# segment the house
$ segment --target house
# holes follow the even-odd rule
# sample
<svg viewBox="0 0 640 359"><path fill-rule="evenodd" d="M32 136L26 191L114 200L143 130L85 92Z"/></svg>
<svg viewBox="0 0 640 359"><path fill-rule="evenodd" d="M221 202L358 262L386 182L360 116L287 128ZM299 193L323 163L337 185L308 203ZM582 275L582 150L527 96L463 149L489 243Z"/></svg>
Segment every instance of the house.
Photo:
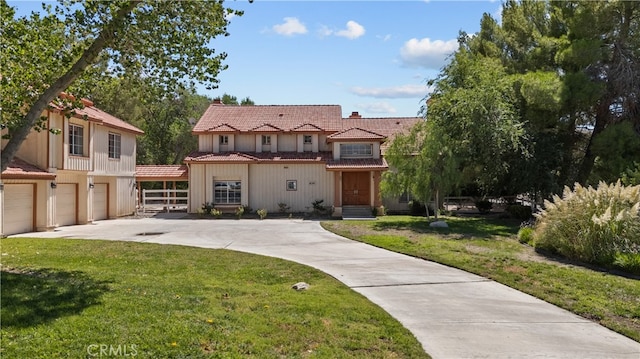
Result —
<svg viewBox="0 0 640 359"><path fill-rule="evenodd" d="M0 176L0 232L2 236L25 232L50 230L58 226L89 223L93 221L127 215L134 213L136 204L135 186L136 136L142 134L141 130L95 107L91 101L83 100L85 107L68 116L59 108L54 105L42 115L46 117L46 128L62 130L58 136L45 130L31 132L21 146L14 159Z"/></svg>
<svg viewBox="0 0 640 359"><path fill-rule="evenodd" d="M313 203L319 201L332 210L333 216L341 216L345 207L354 206L376 208L382 205L379 187L382 172L387 170L388 166L382 155L383 143L396 134L407 130L421 119L417 118L363 118L356 112L343 119L340 105L282 105L248 106L226 105L216 101L209 106L191 132L198 137L198 151L187 156L184 161L189 166L189 212L196 212L204 203L213 203L217 208L230 211L240 206L248 206L255 210L263 208L276 213L282 205L293 212L305 212L313 210Z"/></svg>

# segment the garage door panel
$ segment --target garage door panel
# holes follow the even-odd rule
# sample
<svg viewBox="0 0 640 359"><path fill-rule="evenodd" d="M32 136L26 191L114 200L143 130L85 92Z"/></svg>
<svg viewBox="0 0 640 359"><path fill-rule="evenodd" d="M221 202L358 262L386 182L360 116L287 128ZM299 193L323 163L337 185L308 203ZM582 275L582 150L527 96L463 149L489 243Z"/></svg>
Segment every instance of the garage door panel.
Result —
<svg viewBox="0 0 640 359"><path fill-rule="evenodd" d="M4 206L3 211L4 223L3 234L8 235L33 231L34 223L34 197L35 193L33 184L5 184L4 195Z"/></svg>
<svg viewBox="0 0 640 359"><path fill-rule="evenodd" d="M60 226L76 224L76 217L77 207L76 202L77 194L76 196L77 188L76 184L64 184L58 183L56 190L56 223Z"/></svg>
<svg viewBox="0 0 640 359"><path fill-rule="evenodd" d="M95 183L93 190L93 220L103 220L108 218L108 184Z"/></svg>

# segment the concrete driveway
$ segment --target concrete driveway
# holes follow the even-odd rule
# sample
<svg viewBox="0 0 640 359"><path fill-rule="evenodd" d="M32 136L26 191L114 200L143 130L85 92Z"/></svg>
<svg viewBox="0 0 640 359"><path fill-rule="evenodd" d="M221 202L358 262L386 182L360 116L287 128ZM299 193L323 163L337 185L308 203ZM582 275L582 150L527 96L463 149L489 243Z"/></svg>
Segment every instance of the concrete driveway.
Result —
<svg viewBox="0 0 640 359"><path fill-rule="evenodd" d="M484 278L438 264L395 253L343 238L323 230L317 221L279 219L275 220L198 220L180 219L173 215L153 218L108 220L89 225L62 227L53 232L42 232L19 235L32 237L105 239L182 245L206 248L223 248L286 259L314 267L333 276L381 307L397 319L416 336L427 352L435 358L640 358L640 344L590 321L523 293Z"/></svg>

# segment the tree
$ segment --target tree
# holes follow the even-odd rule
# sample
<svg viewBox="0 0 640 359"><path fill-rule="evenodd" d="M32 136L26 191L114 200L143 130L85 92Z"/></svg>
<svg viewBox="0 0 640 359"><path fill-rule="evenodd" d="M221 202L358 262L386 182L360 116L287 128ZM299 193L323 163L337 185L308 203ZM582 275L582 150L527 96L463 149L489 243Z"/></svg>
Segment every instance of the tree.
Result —
<svg viewBox="0 0 640 359"><path fill-rule="evenodd" d="M137 164L179 164L188 153L197 149L197 140L191 133L192 127L195 122L205 111L211 101L207 96L198 95L194 87L182 89L168 93L164 87L155 86L147 81L143 77L109 78L94 90L91 98L98 107L118 117L139 127L145 131L144 135L138 137L138 149Z"/></svg>
<svg viewBox="0 0 640 359"><path fill-rule="evenodd" d="M105 2L97 1L63 0L54 8L45 6L43 15L33 14L29 17L16 18L14 10L4 0L0 0L2 23L0 30L0 66L2 70L0 102L2 110L1 126L8 129L6 135L9 139L1 155L1 170L5 169L32 128L43 129L41 115L63 91L73 94L78 101L67 101L64 105L70 110L81 105L79 98L87 96L99 79L110 76L130 76L142 73L150 81L170 89L183 88L197 81L209 87L216 87L218 73L226 68L222 63L227 54L217 54L208 44L219 35L228 36L227 28L229 15L241 15L241 12L223 7L223 1L130 1L122 0Z"/></svg>
<svg viewBox="0 0 640 359"><path fill-rule="evenodd" d="M237 97L224 93L222 97L217 97L216 100L220 100L223 104L230 105L243 105L241 106L250 105L255 105L254 101L252 101L249 97L243 98L239 104Z"/></svg>
<svg viewBox="0 0 640 359"><path fill-rule="evenodd" d="M418 198L425 203L428 217L428 203L432 197L436 205L434 216L437 221L442 197L440 195L449 193L459 182L459 159L456 155L451 140L447 134L439 132L437 127L432 126L431 122L421 122L414 126L409 134L396 136L386 153L385 158L393 169L384 173L380 191L385 195L399 196L405 191L409 192L414 198Z"/></svg>

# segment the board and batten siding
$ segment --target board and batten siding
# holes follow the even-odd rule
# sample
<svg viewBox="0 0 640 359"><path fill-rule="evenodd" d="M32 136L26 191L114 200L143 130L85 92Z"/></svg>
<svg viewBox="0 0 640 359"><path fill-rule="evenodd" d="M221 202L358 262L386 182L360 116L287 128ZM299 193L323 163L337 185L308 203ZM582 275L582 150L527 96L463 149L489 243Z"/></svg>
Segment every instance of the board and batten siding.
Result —
<svg viewBox="0 0 640 359"><path fill-rule="evenodd" d="M100 174L123 175L134 176L135 172L136 158L135 159L136 149L136 136L128 132L120 131L103 126L95 126L94 138L93 173ZM121 136L121 144L120 159L115 159L109 158L108 154L109 148L109 134L117 134Z"/></svg>
<svg viewBox="0 0 640 359"><path fill-rule="evenodd" d="M244 134L240 135L235 135L235 150L242 152L256 152L255 139L255 135L251 134L251 135Z"/></svg>
<svg viewBox="0 0 640 359"><path fill-rule="evenodd" d="M243 205L250 205L248 202L249 187L250 186L248 164L191 164L189 167L189 183L190 197L189 212L194 213L201 208L203 204L213 202L213 184L214 180L237 180L242 182L241 199Z"/></svg>
<svg viewBox="0 0 640 359"><path fill-rule="evenodd" d="M307 212L313 210L312 203L317 200L324 200L323 205L328 206L333 205L334 177L333 173L326 171L325 164L252 164L249 168L249 176L251 180L249 191L249 205L255 210L263 208L270 212L276 213L279 209L278 203L285 203L292 212ZM287 181L296 180L296 191L287 190Z"/></svg>

